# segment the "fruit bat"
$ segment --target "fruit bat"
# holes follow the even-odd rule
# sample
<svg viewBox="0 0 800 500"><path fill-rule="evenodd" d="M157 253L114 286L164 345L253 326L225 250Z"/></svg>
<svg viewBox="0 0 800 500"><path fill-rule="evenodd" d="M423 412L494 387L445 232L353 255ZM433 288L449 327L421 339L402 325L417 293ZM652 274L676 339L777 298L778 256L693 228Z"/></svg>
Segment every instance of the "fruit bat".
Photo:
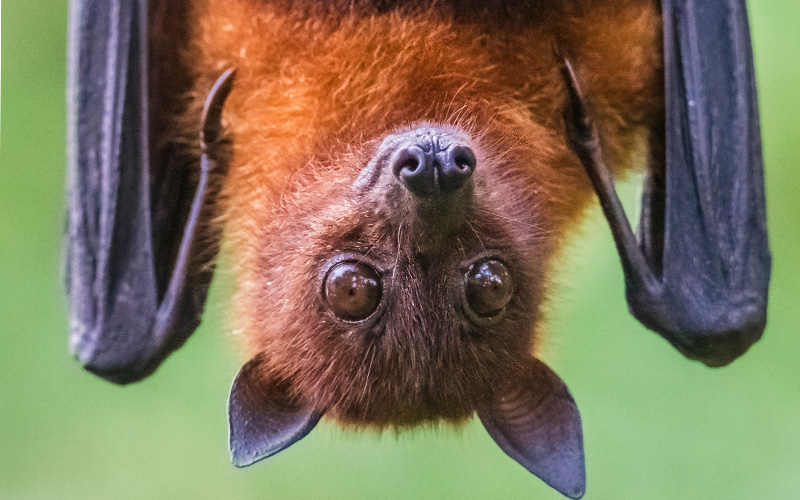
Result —
<svg viewBox="0 0 800 500"><path fill-rule="evenodd" d="M234 0L73 0L70 5L67 287L70 298L70 348L86 369L119 385L143 379L188 339L200 320L218 251L223 240L237 277L234 325L251 357L234 380L229 402L230 446L234 465L244 466L277 453L308 434L323 415L344 425L378 429L401 429L434 422L462 423L476 413L494 441L512 458L566 496L579 498L586 486L579 412L563 381L535 356L542 329L542 309L555 254L596 194L621 256L630 311L687 357L721 367L745 352L764 330L770 259L767 241L756 91L744 0L543 0L531 2L450 0ZM614 178L639 165L646 167L639 236L635 236L615 194Z"/></svg>

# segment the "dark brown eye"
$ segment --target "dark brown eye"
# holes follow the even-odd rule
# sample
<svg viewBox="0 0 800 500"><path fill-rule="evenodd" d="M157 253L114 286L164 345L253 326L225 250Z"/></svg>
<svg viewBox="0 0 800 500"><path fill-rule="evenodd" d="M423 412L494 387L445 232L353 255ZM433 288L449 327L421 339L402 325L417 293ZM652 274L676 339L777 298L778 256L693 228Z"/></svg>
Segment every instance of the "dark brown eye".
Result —
<svg viewBox="0 0 800 500"><path fill-rule="evenodd" d="M489 317L497 315L509 302L513 293L513 283L510 272L501 261L494 259L485 259L475 263L468 272L465 279L465 289L467 302L474 312L483 317Z"/></svg>
<svg viewBox="0 0 800 500"><path fill-rule="evenodd" d="M356 321L364 319L374 312L380 303L381 295L381 283L380 278L374 269L366 264L355 262L342 262L333 266L329 271L325 279L323 293L327 305L336 316L342 319L350 321Z"/></svg>

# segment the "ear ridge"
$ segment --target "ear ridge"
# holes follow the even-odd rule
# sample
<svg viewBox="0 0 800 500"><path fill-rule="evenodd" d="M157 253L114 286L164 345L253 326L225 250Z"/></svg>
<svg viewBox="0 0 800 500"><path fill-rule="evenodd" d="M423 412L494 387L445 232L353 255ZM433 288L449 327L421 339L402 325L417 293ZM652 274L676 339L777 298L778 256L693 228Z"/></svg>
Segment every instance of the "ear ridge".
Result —
<svg viewBox="0 0 800 500"><path fill-rule="evenodd" d="M259 370L264 358L259 355L247 362L234 380L230 395L228 408L229 422L229 444L232 463L238 467L244 467L271 456L285 449L304 437L315 427L322 415L308 402L289 393L289 384L263 379Z"/></svg>
<svg viewBox="0 0 800 500"><path fill-rule="evenodd" d="M564 382L540 360L532 359L526 379L509 384L505 389L493 394L491 400L478 411L479 418L490 435L504 452L550 486L568 497L577 499L583 497L586 482L581 423L577 407Z"/></svg>

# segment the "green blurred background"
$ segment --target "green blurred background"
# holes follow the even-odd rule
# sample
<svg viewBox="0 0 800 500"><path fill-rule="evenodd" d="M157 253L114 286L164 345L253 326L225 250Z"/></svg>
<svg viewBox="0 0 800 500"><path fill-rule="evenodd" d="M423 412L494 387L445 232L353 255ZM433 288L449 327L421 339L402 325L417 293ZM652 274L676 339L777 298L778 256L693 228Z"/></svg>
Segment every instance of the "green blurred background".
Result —
<svg viewBox="0 0 800 500"><path fill-rule="evenodd" d="M2 4L2 134L0 144L0 499L131 498L423 499L562 498L505 456L475 420L461 431L420 431L398 437L341 433L334 425L324 424L291 449L258 466L239 471L230 465L227 452L226 401L229 385L241 362L224 323L228 286L223 278L214 285L203 327L146 382L120 389L82 371L68 354L66 309L60 278L60 249L64 215L66 2L62 0L5 0ZM800 122L800 3L793 0L751 2L753 35L760 88L769 213L774 265L769 322L765 337L748 354L727 368L714 370L686 360L654 334L642 329L626 311L621 273L608 231L595 209L564 260L569 269L555 294L545 358L570 386L583 416L588 476L588 499L800 499L800 313L797 306L800 289L800 171L798 165ZM624 197L635 206L635 186L627 185Z"/></svg>

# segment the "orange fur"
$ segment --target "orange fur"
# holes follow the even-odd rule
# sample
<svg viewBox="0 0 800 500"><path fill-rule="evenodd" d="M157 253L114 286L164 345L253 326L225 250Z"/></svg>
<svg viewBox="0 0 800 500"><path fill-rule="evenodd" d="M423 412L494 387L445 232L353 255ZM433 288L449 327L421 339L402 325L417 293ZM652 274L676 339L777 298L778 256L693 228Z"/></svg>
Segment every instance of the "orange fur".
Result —
<svg viewBox="0 0 800 500"><path fill-rule="evenodd" d="M469 15L448 8L447 0L433 6L370 10L367 6L339 12L291 6L291 2L233 1L195 3L192 24L197 29L186 55L197 74L195 107L201 105L210 84L226 67L237 67L236 84L226 105L225 118L233 143L233 155L223 186L220 211L239 280L235 300L241 332L251 354L267 352L266 377L290 380L297 390L343 422L403 426L443 418L455 421L467 418L485 392L515 374L521 352L532 352L548 265L563 238L592 198L592 189L578 159L567 146L562 118L566 95L557 53L569 58L576 69L603 137L605 153L618 173L640 162L662 115L660 18L656 3L648 0L544 2L538 12L504 18L481 11ZM453 242L471 248L493 239L522 249L508 258L518 263L522 278L533 283L521 293L519 328L508 334L488 329L499 340L462 341L446 308L426 319L394 318L408 331L392 330L397 336L365 347L347 343L353 332L329 322L317 309L314 273L334 250L374 251L376 260L401 260L402 224L389 223L370 200L347 198L347 191L385 135L424 123L439 124L466 132L478 156L475 191L481 196L468 230L453 236ZM438 300L434 279L427 289L412 289L415 276L396 271L394 281L406 279L407 307L414 307L414 300ZM430 341L419 331L439 328L443 341ZM396 341L400 337L420 345L408 346Z"/></svg>

